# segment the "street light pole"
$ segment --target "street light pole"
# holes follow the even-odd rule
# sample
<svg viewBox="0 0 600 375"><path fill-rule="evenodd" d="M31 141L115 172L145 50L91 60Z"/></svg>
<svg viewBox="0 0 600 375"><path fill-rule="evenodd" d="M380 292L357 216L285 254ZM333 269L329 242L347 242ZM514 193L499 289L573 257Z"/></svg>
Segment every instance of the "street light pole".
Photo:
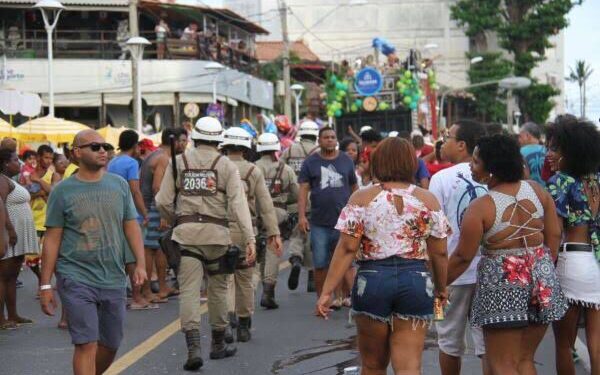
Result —
<svg viewBox="0 0 600 375"><path fill-rule="evenodd" d="M296 126L299 126L299 117L300 119L299 112L299 105L302 93L305 87L299 84L295 84L290 87L293 92L294 92L295 100L295 108L296 122Z"/></svg>
<svg viewBox="0 0 600 375"><path fill-rule="evenodd" d="M64 8L60 2L55 0L42 0L34 5L34 8L40 9L47 34L47 45L48 53L47 51L48 67L48 97L49 117L55 117L54 100L53 64L53 44L52 40L53 32L57 24L60 14Z"/></svg>
<svg viewBox="0 0 600 375"><path fill-rule="evenodd" d="M135 76L133 77L134 97L134 119L136 128L139 134L142 134L143 128L142 119L142 102L140 68L145 46L152 44L146 39L142 37L131 37L126 43L130 51L132 59L132 64L136 63Z"/></svg>
<svg viewBox="0 0 600 375"><path fill-rule="evenodd" d="M213 104L217 104L217 84L220 72L225 69L225 66L217 62L208 62L204 67L207 71L212 72L214 75L212 83L212 90Z"/></svg>

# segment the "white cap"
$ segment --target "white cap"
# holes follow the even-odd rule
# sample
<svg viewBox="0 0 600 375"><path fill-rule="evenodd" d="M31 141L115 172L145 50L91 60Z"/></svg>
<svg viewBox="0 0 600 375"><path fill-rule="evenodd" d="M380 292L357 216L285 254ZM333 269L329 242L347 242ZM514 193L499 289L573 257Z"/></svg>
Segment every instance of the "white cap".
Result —
<svg viewBox="0 0 600 375"><path fill-rule="evenodd" d="M360 128L359 134L361 134L365 132L374 129L369 125L365 125Z"/></svg>
<svg viewBox="0 0 600 375"><path fill-rule="evenodd" d="M388 137L398 137L399 133L398 131L391 131L388 133Z"/></svg>
<svg viewBox="0 0 600 375"><path fill-rule="evenodd" d="M411 132L411 138L417 136L423 136L423 134L420 130L416 129Z"/></svg>
<svg viewBox="0 0 600 375"><path fill-rule="evenodd" d="M192 131L191 138L194 140L200 140L214 142L223 142L223 129L221 124L219 120L213 117L206 116L199 119L196 123Z"/></svg>
<svg viewBox="0 0 600 375"><path fill-rule="evenodd" d="M319 127L315 122L308 120L303 122L300 126L298 133L299 136L309 135L317 137L319 133Z"/></svg>
<svg viewBox="0 0 600 375"><path fill-rule="evenodd" d="M223 141L220 147L224 147L230 145L246 147L246 148L251 149L252 141L252 137L247 131L240 127L232 127L224 131L223 136Z"/></svg>
<svg viewBox="0 0 600 375"><path fill-rule="evenodd" d="M257 146L257 152L274 151L280 151L281 149L279 139L276 134L270 133L263 133L258 137Z"/></svg>

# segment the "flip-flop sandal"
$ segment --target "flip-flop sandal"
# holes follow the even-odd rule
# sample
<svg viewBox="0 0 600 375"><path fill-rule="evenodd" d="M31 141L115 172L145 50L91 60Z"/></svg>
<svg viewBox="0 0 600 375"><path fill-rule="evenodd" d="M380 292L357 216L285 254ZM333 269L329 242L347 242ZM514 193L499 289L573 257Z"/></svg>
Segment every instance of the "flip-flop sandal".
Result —
<svg viewBox="0 0 600 375"><path fill-rule="evenodd" d="M14 322L8 321L0 325L0 330L14 330L18 328L18 327Z"/></svg>
<svg viewBox="0 0 600 375"><path fill-rule="evenodd" d="M155 298L150 301L150 303L155 304L161 304L168 303L169 301L167 297L164 297L164 298L157 295Z"/></svg>
<svg viewBox="0 0 600 375"><path fill-rule="evenodd" d="M156 304L152 304L152 303L146 305L142 305L131 303L128 307L129 310L134 310L132 311L139 310L150 310L157 309L160 307Z"/></svg>
<svg viewBox="0 0 600 375"><path fill-rule="evenodd" d="M30 319L25 318L21 318L15 321L13 322L19 326L24 325L30 325L34 323L34 321Z"/></svg>

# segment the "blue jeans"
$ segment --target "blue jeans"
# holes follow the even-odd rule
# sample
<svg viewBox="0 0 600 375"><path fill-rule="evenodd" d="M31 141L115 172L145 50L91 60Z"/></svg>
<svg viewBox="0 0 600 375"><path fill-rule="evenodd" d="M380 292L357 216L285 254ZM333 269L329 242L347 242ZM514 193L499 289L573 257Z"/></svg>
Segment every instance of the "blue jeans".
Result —
<svg viewBox="0 0 600 375"><path fill-rule="evenodd" d="M340 236L339 231L333 228L311 224L310 229L310 236L311 248L313 256L314 269L324 269L328 268L334 251Z"/></svg>
<svg viewBox="0 0 600 375"><path fill-rule="evenodd" d="M393 317L404 319L431 320L433 312L433 284L425 260L416 260L397 257L391 257L382 260L364 261L359 262L359 266L352 293L352 315L365 315L382 322L391 323Z"/></svg>

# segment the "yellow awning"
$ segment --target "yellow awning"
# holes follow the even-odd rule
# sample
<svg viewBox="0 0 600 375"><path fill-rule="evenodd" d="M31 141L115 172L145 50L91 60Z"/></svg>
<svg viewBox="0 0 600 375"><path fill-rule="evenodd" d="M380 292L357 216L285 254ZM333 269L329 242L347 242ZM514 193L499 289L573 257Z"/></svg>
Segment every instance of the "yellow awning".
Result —
<svg viewBox="0 0 600 375"><path fill-rule="evenodd" d="M4 120L0 118L0 137L15 137L16 129L9 124L9 123Z"/></svg>
<svg viewBox="0 0 600 375"><path fill-rule="evenodd" d="M79 123L58 118L50 117L41 117L27 122L16 128L14 134L15 138L23 142L36 142L71 143L78 132L89 129L89 127Z"/></svg>

